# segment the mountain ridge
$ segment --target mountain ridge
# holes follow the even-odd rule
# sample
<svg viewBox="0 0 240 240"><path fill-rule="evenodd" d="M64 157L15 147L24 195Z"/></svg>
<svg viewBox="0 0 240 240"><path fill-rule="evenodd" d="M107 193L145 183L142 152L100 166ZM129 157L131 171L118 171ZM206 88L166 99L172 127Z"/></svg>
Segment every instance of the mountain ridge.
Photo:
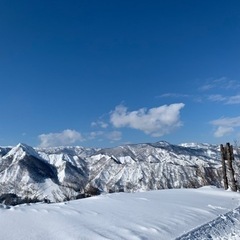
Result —
<svg viewBox="0 0 240 240"><path fill-rule="evenodd" d="M47 148L34 148L22 143L10 149L1 147L0 162L0 177L1 193L5 191L11 192L16 191L7 185L19 185L18 195L23 195L25 190L32 186L40 192L42 198L49 198L54 201L54 194L58 193L59 199L63 199L63 186L73 190L72 194L76 195L85 191L86 188L93 187L98 189L102 192L114 192L123 191L127 192L144 191L171 188L194 188L209 185L222 186L221 179L221 165L219 147L218 145L207 144L187 143L176 145L163 141L153 143L128 144L111 148L85 148L80 146L76 146Z"/></svg>

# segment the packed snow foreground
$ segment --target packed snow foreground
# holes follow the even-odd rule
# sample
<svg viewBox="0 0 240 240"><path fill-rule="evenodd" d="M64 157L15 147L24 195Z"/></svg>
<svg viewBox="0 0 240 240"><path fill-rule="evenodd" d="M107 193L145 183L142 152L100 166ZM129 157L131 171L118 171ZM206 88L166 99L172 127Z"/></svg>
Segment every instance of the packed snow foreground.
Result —
<svg viewBox="0 0 240 240"><path fill-rule="evenodd" d="M27 205L26 204L9 207L0 204L0 239L9 240L25 240L29 239L34 240L62 240L67 240L88 239L92 240L119 239L128 239L132 240L145 239L155 239L159 240L178 239L240 239L240 214L239 210L240 202L240 194L209 186L196 189L180 189L162 190L133 193L119 193L107 194L89 198L67 202L47 204L40 203Z"/></svg>

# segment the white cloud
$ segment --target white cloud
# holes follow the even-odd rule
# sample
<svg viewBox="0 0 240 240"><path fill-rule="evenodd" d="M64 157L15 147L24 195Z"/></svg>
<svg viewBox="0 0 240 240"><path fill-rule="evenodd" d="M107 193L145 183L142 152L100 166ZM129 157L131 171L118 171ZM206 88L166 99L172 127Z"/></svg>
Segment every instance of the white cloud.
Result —
<svg viewBox="0 0 240 240"><path fill-rule="evenodd" d="M232 118L222 118L214 120L210 122L212 125L217 126L217 128L215 132L214 131L214 136L217 137L221 137L229 134L235 131L235 128L240 127L240 116Z"/></svg>
<svg viewBox="0 0 240 240"><path fill-rule="evenodd" d="M178 98L185 97L183 98L190 97L190 95L177 93L166 93L164 94L163 94L157 97L162 98L166 98L170 97L174 98Z"/></svg>
<svg viewBox="0 0 240 240"><path fill-rule="evenodd" d="M240 95L228 96L224 96L220 94L217 94L213 95L209 95L208 99L211 101L218 102L224 102L226 104L240 104Z"/></svg>
<svg viewBox="0 0 240 240"><path fill-rule="evenodd" d="M240 116L232 118L222 118L211 121L211 125L212 124L216 126L234 127L239 127L240 125Z"/></svg>
<svg viewBox="0 0 240 240"><path fill-rule="evenodd" d="M177 104L165 105L154 108L149 109L143 108L136 111L128 112L126 107L122 105L117 106L110 116L110 121L113 125L115 127L119 128L124 127L128 127L140 130L147 134L155 137L159 137L169 133L174 129L183 125L180 120L180 110L184 107L184 103L175 103Z"/></svg>
<svg viewBox="0 0 240 240"><path fill-rule="evenodd" d="M62 146L71 145L79 141L83 141L84 140L81 134L81 133L78 132L74 130L67 129L59 133L54 133L42 134L38 136L41 142L39 146L42 147L47 147Z"/></svg>
<svg viewBox="0 0 240 240"><path fill-rule="evenodd" d="M95 121L97 122L92 122L91 125L92 127L96 127L107 128L108 126L108 124L103 121Z"/></svg>
<svg viewBox="0 0 240 240"><path fill-rule="evenodd" d="M235 89L240 88L240 86L239 81L229 79L226 77L219 77L221 78L214 79L212 78L207 80L205 84L200 87L199 89L203 91L207 91L211 89Z"/></svg>
<svg viewBox="0 0 240 240"><path fill-rule="evenodd" d="M113 141L117 141L121 140L122 136L122 133L119 131L111 131L113 132L109 132L106 136L109 140Z"/></svg>
<svg viewBox="0 0 240 240"><path fill-rule="evenodd" d="M117 141L121 140L122 136L122 133L119 131L104 132L102 131L92 131L94 132L90 132L88 139L91 140L99 138L98 140L104 138L105 138L112 141Z"/></svg>
<svg viewBox="0 0 240 240"><path fill-rule="evenodd" d="M199 88L199 89L203 91L206 91L211 89L215 87L214 86L213 84L206 84L202 86Z"/></svg>
<svg viewBox="0 0 240 240"><path fill-rule="evenodd" d="M219 126L215 132L214 131L214 136L217 137L222 137L227 135L233 132L234 130L235 129L231 127L227 127Z"/></svg>
<svg viewBox="0 0 240 240"><path fill-rule="evenodd" d="M219 94L213 94L215 95L211 95L207 98L211 101L218 102L222 101L226 101L226 97L223 96Z"/></svg>
<svg viewBox="0 0 240 240"><path fill-rule="evenodd" d="M240 95L237 95L229 97L228 101L225 103L230 104L240 104Z"/></svg>
<svg viewBox="0 0 240 240"><path fill-rule="evenodd" d="M102 131L92 131L94 132L90 132L89 136L89 140L90 138L91 140L103 135L105 133Z"/></svg>

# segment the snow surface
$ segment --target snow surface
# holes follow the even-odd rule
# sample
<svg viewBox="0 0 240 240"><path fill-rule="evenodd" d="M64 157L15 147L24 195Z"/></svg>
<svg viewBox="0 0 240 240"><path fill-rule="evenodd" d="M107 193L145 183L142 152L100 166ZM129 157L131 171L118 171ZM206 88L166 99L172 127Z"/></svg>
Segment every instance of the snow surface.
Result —
<svg viewBox="0 0 240 240"><path fill-rule="evenodd" d="M13 207L7 207L0 204L0 239L9 240L37 240L41 239L48 240L56 240L97 239L102 240L111 239L118 240L127 239L134 240L155 239L160 240L177 239L240 239L240 215L238 207L240 206L240 194L209 186L196 189L177 189L132 193L118 193L102 195L85 199L62 203L21 205ZM229 230L225 230L224 226L228 226Z"/></svg>

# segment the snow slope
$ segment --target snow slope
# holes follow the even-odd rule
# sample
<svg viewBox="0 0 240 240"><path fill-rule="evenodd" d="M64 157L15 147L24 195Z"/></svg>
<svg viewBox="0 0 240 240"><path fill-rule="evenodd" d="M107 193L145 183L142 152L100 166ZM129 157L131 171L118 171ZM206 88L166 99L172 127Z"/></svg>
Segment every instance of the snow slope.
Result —
<svg viewBox="0 0 240 240"><path fill-rule="evenodd" d="M213 187L204 187L197 189L177 189L132 193L120 193L108 194L90 198L63 203L53 204L43 204L21 205L8 208L2 205L0 209L0 239L9 240L38 240L42 239L47 240L66 240L89 239L104 240L109 239L120 240L124 239L128 240L153 239L160 240L177 239L240 239L240 216L239 212L240 198L240 194L227 191ZM226 222L229 229L227 231L220 227L217 231L205 231L210 225L203 225L210 222L214 228L214 220L224 227ZM235 224L230 224L232 220ZM198 235L193 234L197 231Z"/></svg>

